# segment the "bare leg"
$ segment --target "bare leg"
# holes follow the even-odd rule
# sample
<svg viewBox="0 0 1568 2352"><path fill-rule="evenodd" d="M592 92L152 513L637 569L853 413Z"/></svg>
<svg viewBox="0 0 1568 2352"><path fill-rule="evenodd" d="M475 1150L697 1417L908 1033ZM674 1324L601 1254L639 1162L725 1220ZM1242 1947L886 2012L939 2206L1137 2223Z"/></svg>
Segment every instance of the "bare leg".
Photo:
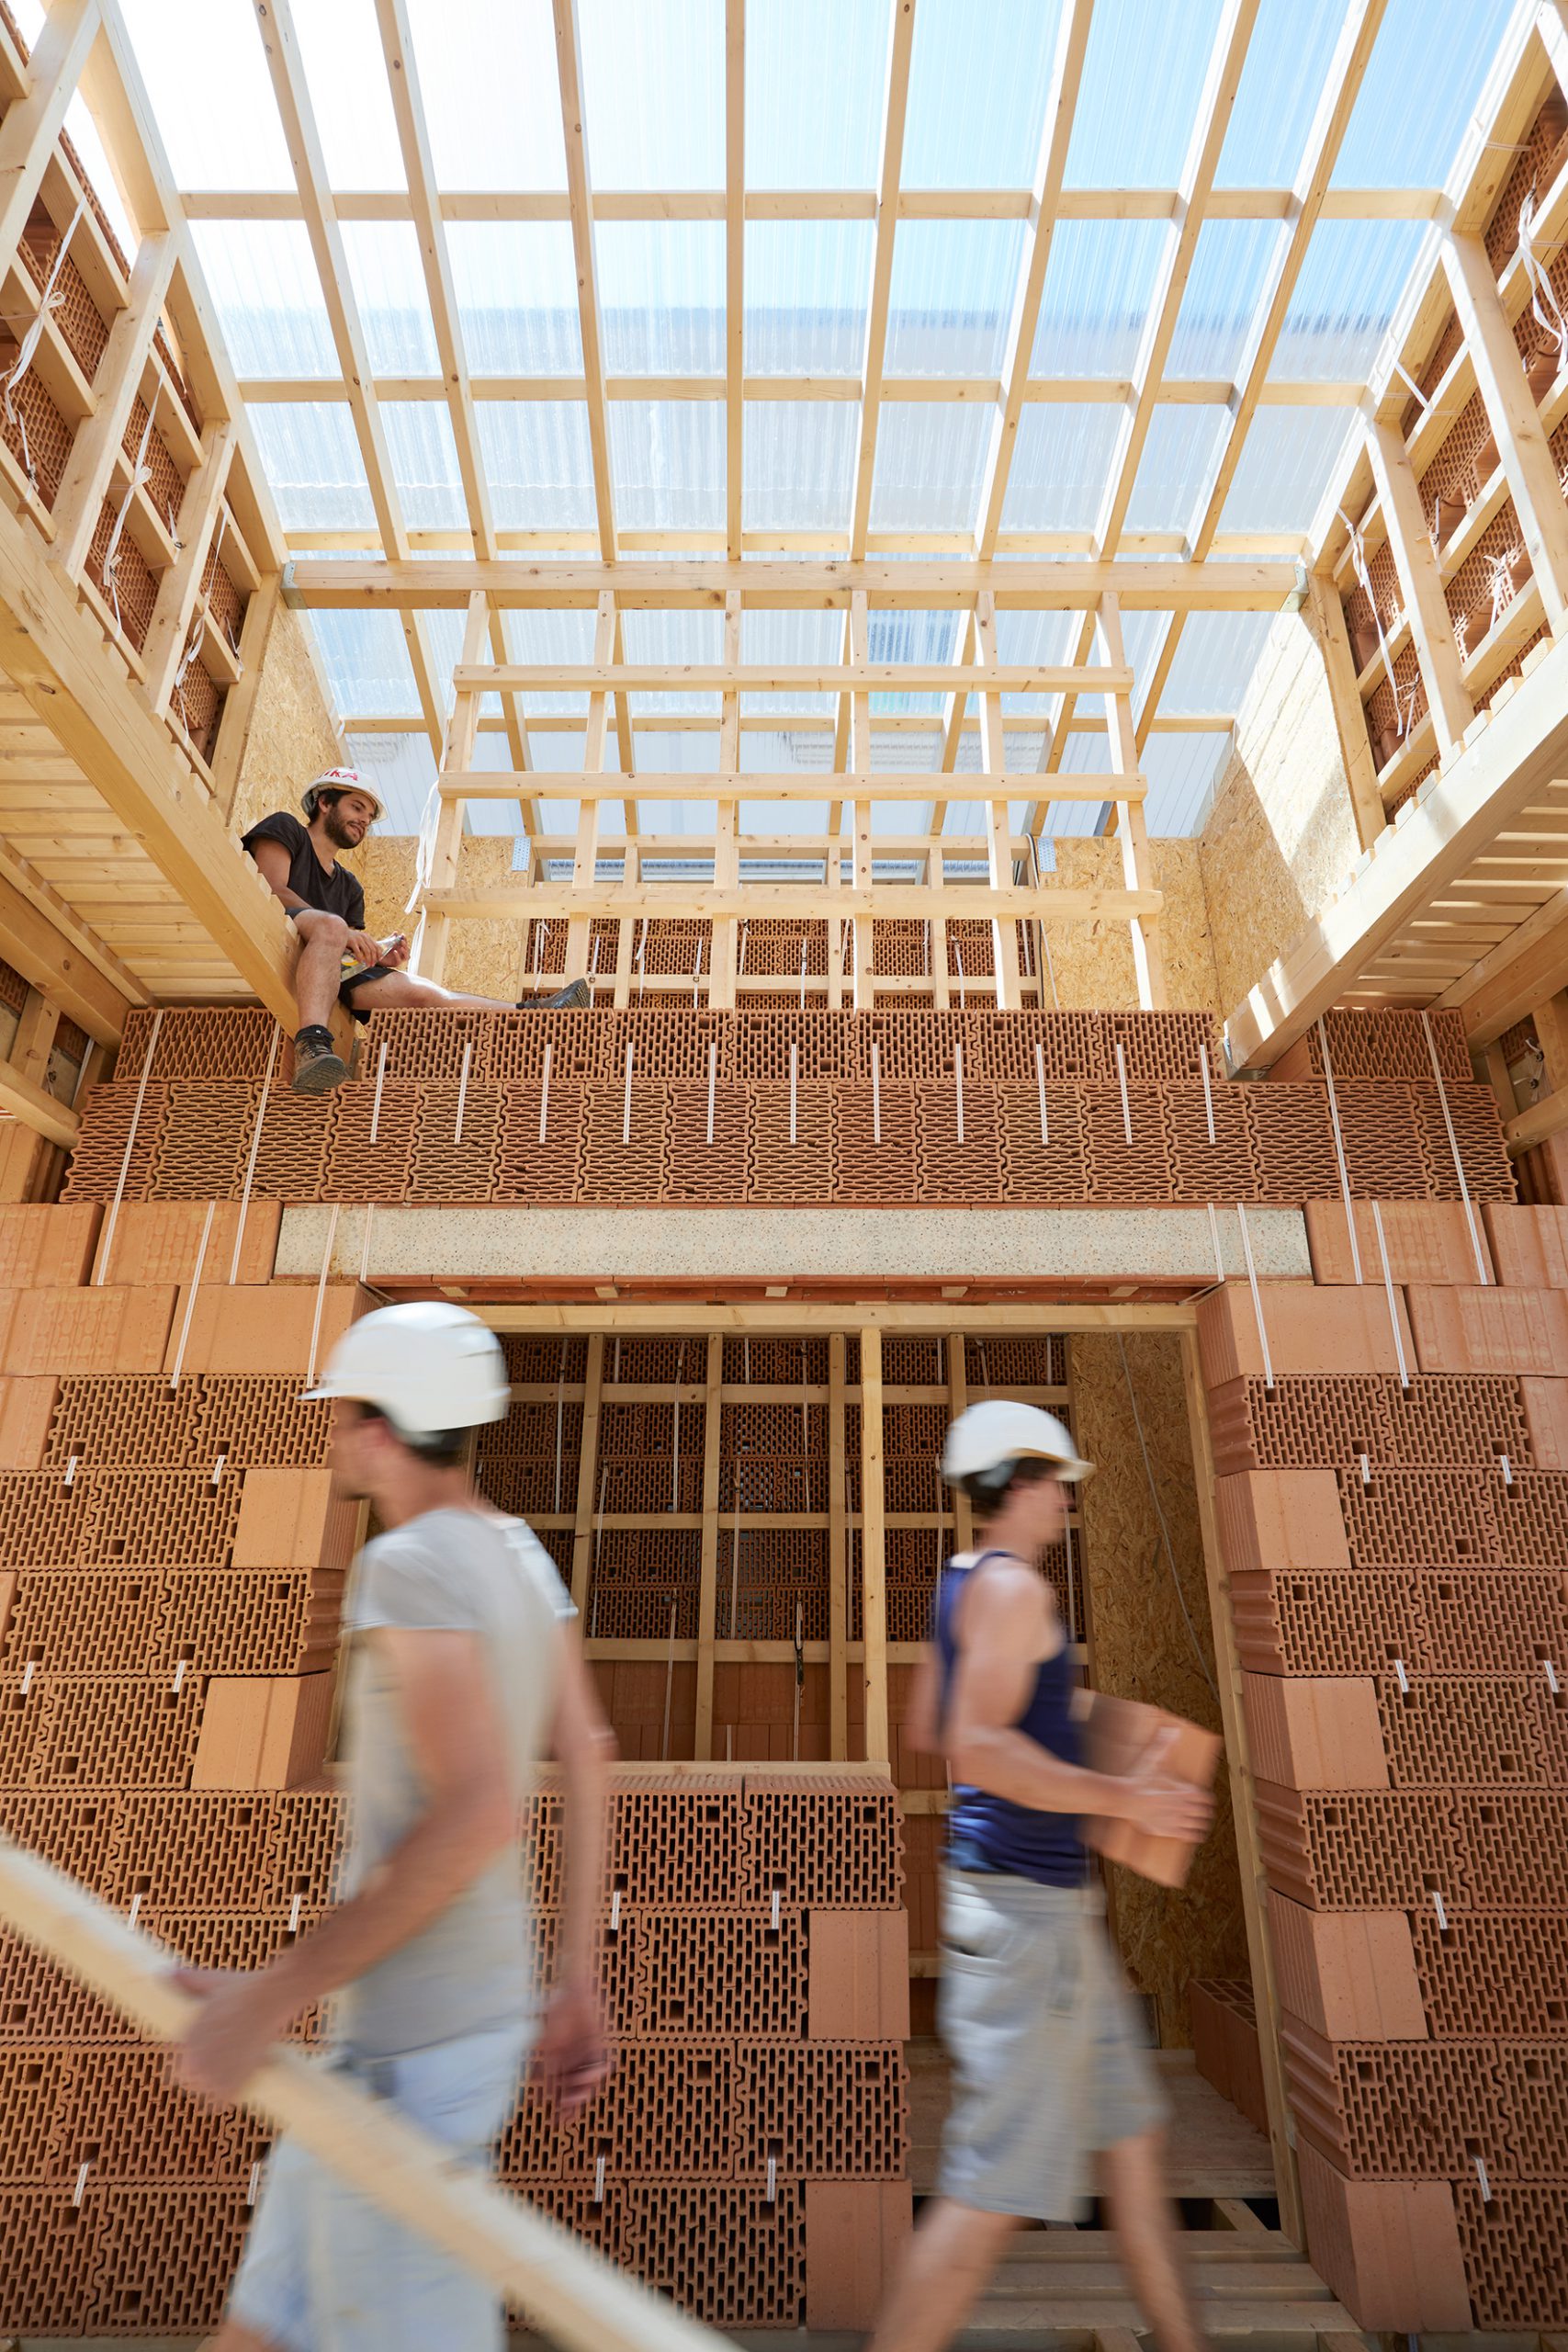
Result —
<svg viewBox="0 0 1568 2352"><path fill-rule="evenodd" d="M944 2199L927 2203L897 2280L886 2301L866 2352L940 2352L961 2328L976 2299L983 2291L1017 2223L1016 2217L969 2208Z"/></svg>
<svg viewBox="0 0 1568 2352"><path fill-rule="evenodd" d="M274 2339L260 2335L240 2323L227 2319L220 2326L218 2335L207 2340L201 2352L281 2352Z"/></svg>
<svg viewBox="0 0 1568 2352"><path fill-rule="evenodd" d="M1139 2303L1162 2352L1203 2352L1206 2343L1189 2292L1179 2249L1179 2237L1164 2180L1162 2132L1153 2131L1124 2140L1102 2154L1102 2177L1120 2251Z"/></svg>
<svg viewBox="0 0 1568 2352"><path fill-rule="evenodd" d="M347 927L340 917L321 910L298 910L293 922L301 943L294 975L294 989L301 1026L327 1025L337 999L343 955L347 937Z"/></svg>
<svg viewBox="0 0 1568 2352"><path fill-rule="evenodd" d="M353 991L357 1007L367 1010L399 1007L473 1007L510 1011L516 1009L516 1000L495 1000L450 990L433 981L400 969L361 984Z"/></svg>

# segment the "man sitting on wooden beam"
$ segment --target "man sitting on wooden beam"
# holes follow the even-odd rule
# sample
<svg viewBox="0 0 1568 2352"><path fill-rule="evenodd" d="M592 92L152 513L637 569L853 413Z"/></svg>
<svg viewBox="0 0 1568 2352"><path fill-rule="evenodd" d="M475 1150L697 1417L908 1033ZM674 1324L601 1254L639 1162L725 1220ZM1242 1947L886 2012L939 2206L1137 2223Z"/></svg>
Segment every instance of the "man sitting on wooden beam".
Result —
<svg viewBox="0 0 1568 2352"><path fill-rule="evenodd" d="M385 808L353 768L334 768L315 778L301 797L305 823L284 810L268 815L251 827L242 840L301 937L294 986L302 1024L295 1035L294 1090L307 1094L332 1091L348 1076L347 1065L336 1051L328 1021L334 996L360 1022L382 1008L441 1007L580 1009L592 1002L590 985L580 979L549 997L502 1001L453 991L407 970L408 942L401 933L381 941L365 931L365 896L359 878L337 862L335 852L357 848Z"/></svg>

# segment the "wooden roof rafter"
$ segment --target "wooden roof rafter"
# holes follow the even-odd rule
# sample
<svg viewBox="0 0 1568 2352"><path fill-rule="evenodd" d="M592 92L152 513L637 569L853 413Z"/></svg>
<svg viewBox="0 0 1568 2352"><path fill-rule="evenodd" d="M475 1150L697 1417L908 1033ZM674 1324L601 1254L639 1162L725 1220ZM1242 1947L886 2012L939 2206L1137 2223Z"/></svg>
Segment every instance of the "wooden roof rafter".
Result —
<svg viewBox="0 0 1568 2352"><path fill-rule="evenodd" d="M594 226L596 218L591 188L584 115L581 45L577 0L552 0L566 167L568 202L578 288L579 311L595 506L601 555L607 564L616 558L616 533Z"/></svg>

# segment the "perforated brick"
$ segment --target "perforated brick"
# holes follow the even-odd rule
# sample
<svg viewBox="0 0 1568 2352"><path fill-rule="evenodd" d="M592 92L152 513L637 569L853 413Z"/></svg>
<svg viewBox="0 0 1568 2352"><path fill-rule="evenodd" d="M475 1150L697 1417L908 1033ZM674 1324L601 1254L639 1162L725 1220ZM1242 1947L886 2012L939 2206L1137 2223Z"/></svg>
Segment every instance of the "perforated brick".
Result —
<svg viewBox="0 0 1568 2352"><path fill-rule="evenodd" d="M0 1933L0 2045L27 2050L44 2043L62 2048L100 2044L134 2039L135 2028L73 1975L20 1936ZM9 2322L14 2317L2 2297L0 2306Z"/></svg>
<svg viewBox="0 0 1568 2352"><path fill-rule="evenodd" d="M668 1087L663 1083L633 1079L629 1106L623 1079L584 1084L581 1100L582 1163L581 1183L582 1199L596 1203L656 1203L664 1189L667 1149Z"/></svg>
<svg viewBox="0 0 1568 2352"><path fill-rule="evenodd" d="M93 2309L101 2222L100 2200L75 2202L68 2188L0 2187L0 2306L6 2326L29 2335L77 2337L85 2334Z"/></svg>
<svg viewBox="0 0 1568 2352"><path fill-rule="evenodd" d="M1269 1883L1279 1892L1314 1910L1416 1909L1430 1905L1434 1891L1450 1905L1461 1901L1470 1855L1453 1800L1427 1792L1296 1792L1258 1781L1256 1791L1260 1853Z"/></svg>
<svg viewBox="0 0 1568 2352"><path fill-rule="evenodd" d="M41 1673L137 1674L154 1671L164 1577L159 1570L125 1574L22 1571L0 1641L0 1668L18 1674L30 1663Z"/></svg>
<svg viewBox="0 0 1568 2352"><path fill-rule="evenodd" d="M1430 1174L1423 1146L1418 1088L1387 1081L1366 1082L1340 1080L1337 1072L1336 1095L1340 1131L1351 1193L1355 1197L1382 1200L1423 1198L1427 1194Z"/></svg>
<svg viewBox="0 0 1568 2352"><path fill-rule="evenodd" d="M1502 1491L1502 1476L1463 1472L1378 1470L1368 1483L1346 1470L1337 1474L1352 1561L1359 1566L1440 1566L1480 1567L1502 1564L1495 1490Z"/></svg>
<svg viewBox="0 0 1568 2352"><path fill-rule="evenodd" d="M184 1669L199 1676L291 1676L331 1670L337 1654L343 1577L331 1572L307 1568L209 1571L169 1571L161 1580L152 1646L152 1669L164 1677Z"/></svg>
<svg viewBox="0 0 1568 2352"><path fill-rule="evenodd" d="M1088 1199L1090 1190L1085 1125L1079 1089L1066 1084L1047 1082L1043 1125L1037 1082L1003 1083L997 1086L996 1096L1002 1147L1004 1196L1010 1202L1074 1202Z"/></svg>
<svg viewBox="0 0 1568 2352"><path fill-rule="evenodd" d="M711 1097L712 1137L709 1141L710 1092L705 1077L700 1082L676 1080L670 1084L667 1198L684 1203L738 1202L746 1198L749 1147L748 1103L745 1090L734 1082L715 1083Z"/></svg>
<svg viewBox="0 0 1568 2352"><path fill-rule="evenodd" d="M492 1183L494 1200L565 1203L575 1198L582 1183L582 1092L580 1081L556 1078L553 1072L547 1096L538 1081L519 1081L503 1085Z"/></svg>
<svg viewBox="0 0 1568 2352"><path fill-rule="evenodd" d="M157 1043L150 1069L147 1063L147 1049L155 1016L152 1009L134 1006L127 1013L117 1065L118 1080L139 1080L145 1069L152 1080L247 1080L263 1078L277 1027L274 1015L261 1007L164 1007L157 1023Z"/></svg>
<svg viewBox="0 0 1568 2352"><path fill-rule="evenodd" d="M726 1384L826 1385L829 1376L829 1350L827 1338L783 1339L752 1336L724 1339L721 1374Z"/></svg>
<svg viewBox="0 0 1568 2352"><path fill-rule="evenodd" d="M765 1901L776 1889L785 1900L810 1908L897 1908L900 1901L903 1873L901 1822L892 1788L864 1778L814 1778L806 1788L749 1773L745 1799L746 1883L748 1901Z"/></svg>
<svg viewBox="0 0 1568 2352"><path fill-rule="evenodd" d="M1205 1057L1213 1073L1223 1069L1213 1015L1201 1012L1178 1011L1136 1012L1128 1010L1100 1014L1104 1032L1106 1076L1114 1077L1116 1066L1115 1046L1120 1042L1129 1080L1201 1081Z"/></svg>
<svg viewBox="0 0 1568 2352"><path fill-rule="evenodd" d="M94 2334L198 2334L217 2324L251 2215L246 2187L120 2188L106 2190L101 2199L101 2264L96 2278L90 2322Z"/></svg>
<svg viewBox="0 0 1568 2352"><path fill-rule="evenodd" d="M650 1911L638 1914L638 2018L640 2031L660 2038L799 2037L805 2030L807 1980L805 1938L800 1909L782 1906L776 1927L770 1909L726 1912Z"/></svg>
<svg viewBox="0 0 1568 2352"><path fill-rule="evenodd" d="M1448 1800L1454 1819L1456 1840L1461 1857L1467 1905L1481 1909L1533 1911L1540 1907L1542 1891L1568 1883L1568 1806L1556 1790L1459 1791Z"/></svg>
<svg viewBox="0 0 1568 2352"><path fill-rule="evenodd" d="M742 2042L736 2054L736 2171L739 2178L764 2178L771 2156L780 2176L802 2178L898 2178L904 2176L908 2152L908 2084L902 2046L897 2043Z"/></svg>
<svg viewBox="0 0 1568 2352"><path fill-rule="evenodd" d="M79 1558L90 1514L86 1479L79 1476L67 1486L60 1469L0 1474L0 1553L12 1566L69 1566Z"/></svg>
<svg viewBox="0 0 1568 2352"><path fill-rule="evenodd" d="M1325 1091L1319 1085L1272 1080L1248 1089L1259 1177L1261 1199L1292 1204L1336 1196L1340 1185Z"/></svg>
<svg viewBox="0 0 1568 2352"><path fill-rule="evenodd" d="M1254 1090L1221 1083L1212 1076L1207 1094L1201 1082L1168 1080L1163 1088L1165 1126L1172 1159L1174 1195L1181 1200L1208 1202L1253 1201L1264 1191L1250 1112Z"/></svg>
<svg viewBox="0 0 1568 2352"><path fill-rule="evenodd" d="M243 2177L234 2116L178 2089L173 2083L165 2052L144 2045L76 2053L64 2063L51 2128L44 2178L73 2182L83 2163L99 2185L143 2181L218 2183Z"/></svg>
<svg viewBox="0 0 1568 2352"><path fill-rule="evenodd" d="M264 1097L251 1182L254 1199L312 1204L325 1195L328 1168L337 1117L337 1096L300 1096L278 1085Z"/></svg>
<svg viewBox="0 0 1568 2352"><path fill-rule="evenodd" d="M336 1106L321 1197L326 1201L397 1204L408 1197L423 1091L412 1081L388 1080L378 1089L372 1066L372 1078L341 1086L333 1098Z"/></svg>
<svg viewBox="0 0 1568 2352"><path fill-rule="evenodd" d="M1005 1334L991 1334L982 1337L970 1336L964 1340L965 1378L972 1392L976 1388L1064 1385L1067 1375L1066 1351L1065 1340L1054 1336L1025 1337Z"/></svg>
<svg viewBox="0 0 1568 2352"><path fill-rule="evenodd" d="M99 1471L86 1476L90 1512L82 1535L82 1564L118 1566L166 1564L220 1568L231 1557L240 1507L241 1477L224 1475L214 1484L210 1475L198 1472Z"/></svg>
<svg viewBox="0 0 1568 2352"><path fill-rule="evenodd" d="M720 2180L733 2177L735 2167L734 2054L728 2043L627 2043L610 2079L567 2124L561 2135L561 2177L593 2180L598 2161L604 2158L607 2176L621 2179L655 2177L669 2179Z"/></svg>
<svg viewBox="0 0 1568 2352"><path fill-rule="evenodd" d="M1558 2326L1568 2319L1568 2185L1535 2186L1502 2182L1484 2199L1473 2176L1456 2187L1455 2202L1475 2324L1481 2329Z"/></svg>
<svg viewBox="0 0 1568 2352"><path fill-rule="evenodd" d="M1494 1499L1501 1558L1512 1565L1568 1568L1568 1473L1528 1470L1517 1473L1507 1483L1498 1478Z"/></svg>
<svg viewBox="0 0 1568 2352"><path fill-rule="evenodd" d="M1410 1917L1416 1969L1430 2030L1441 2039L1568 2037L1568 1938L1563 1913L1546 1909L1535 1915L1459 1910L1440 1927L1434 1908Z"/></svg>
<svg viewBox="0 0 1568 2352"><path fill-rule="evenodd" d="M922 1201L964 1203L999 1200L1003 1195L1002 1136L997 1087L964 1075L962 1091L962 1135L960 1131L960 1095L957 1080L937 1080L916 1085L919 1194Z"/></svg>
<svg viewBox="0 0 1568 2352"><path fill-rule="evenodd" d="M719 2182L700 2184L635 2182L626 2191L626 2253L628 2265L645 2283L706 2324L720 2327L798 2327L804 2323L806 2286L804 2199L799 2183L780 2179L771 2204L753 2188Z"/></svg>
<svg viewBox="0 0 1568 2352"><path fill-rule="evenodd" d="M871 1080L845 1080L836 1087L839 1158L839 1197L847 1204L886 1202L904 1204L920 1199L917 1128L917 1090L913 1082L880 1076L874 1086Z"/></svg>
<svg viewBox="0 0 1568 2352"><path fill-rule="evenodd" d="M19 1677L6 1677L0 1687L0 1770L10 1782L40 1787L186 1787L195 1756L204 1695L201 1679L188 1677L179 1690L139 1679L98 1676L77 1678L39 1675L24 1696Z"/></svg>
<svg viewBox="0 0 1568 2352"><path fill-rule="evenodd" d="M0 1791L0 1828L21 1844L111 1900L118 1896L118 1865L113 1852L122 1799L116 1791L34 1792L8 1787Z"/></svg>
<svg viewBox="0 0 1568 2352"><path fill-rule="evenodd" d="M835 1090L824 1081L800 1080L792 1088L786 1076L783 1083L758 1081L747 1086L750 1146L748 1196L751 1200L784 1204L832 1201L837 1191L837 1136Z"/></svg>
<svg viewBox="0 0 1568 2352"><path fill-rule="evenodd" d="M742 1798L732 1779L718 1773L682 1780L679 1787L616 1784L611 1812L610 1886L628 1903L644 1907L730 1908L742 1900L745 1860L742 1850Z"/></svg>
<svg viewBox="0 0 1568 2352"><path fill-rule="evenodd" d="M470 1073L466 1088L460 1081L437 1081L423 1086L406 1197L414 1202L489 1202L493 1192L503 1097L500 1086L475 1080Z"/></svg>
<svg viewBox="0 0 1568 2352"><path fill-rule="evenodd" d="M172 1082L167 1089L167 1106L159 1138L152 1184L153 1196L165 1200L226 1200L236 1196L241 1188L261 1098L259 1082L246 1080Z"/></svg>
<svg viewBox="0 0 1568 2352"><path fill-rule="evenodd" d="M874 1041L877 1046L881 1081L952 1083L956 1072L955 1049L964 1042L967 1016L961 1012L942 1012L888 1008L859 1016L862 1067L852 1074L869 1080L871 1073L870 1049Z"/></svg>
<svg viewBox="0 0 1568 2352"><path fill-rule="evenodd" d="M203 1374L198 1383L197 1459L208 1471L222 1458L226 1472L252 1467L290 1467L301 1470L326 1465L331 1447L331 1407L326 1402L301 1402L299 1379L294 1374Z"/></svg>
<svg viewBox="0 0 1568 2352"><path fill-rule="evenodd" d="M1447 1084L1441 1095L1435 1085L1413 1089L1413 1108L1427 1167L1428 1197L1440 1200L1461 1199L1466 1192L1472 1202L1512 1202L1517 1198L1517 1186L1506 1147L1499 1107L1491 1086L1468 1082ZM1454 1143L1458 1145L1460 1168L1455 1168ZM1450 1122L1454 1132L1451 1143L1448 1133Z"/></svg>
<svg viewBox="0 0 1568 2352"><path fill-rule="evenodd" d="M1479 2154L1491 2176L1502 2179L1515 2169L1495 2042L1352 2041L1330 2043L1288 2015L1281 2018L1281 2040L1292 2107L1300 2131L1343 2173L1355 2179L1460 2179L1472 2171L1472 2158Z"/></svg>
<svg viewBox="0 0 1568 2352"><path fill-rule="evenodd" d="M57 2118L68 2094L75 2057L63 2050L0 2050L0 2181L9 2184L31 2182L41 2184L60 2177L51 2164L51 2150Z"/></svg>
<svg viewBox="0 0 1568 2352"><path fill-rule="evenodd" d="M1418 1611L1416 1577L1409 1573L1355 1571L1258 1571L1235 1572L1229 1581L1240 1661L1248 1671L1282 1675L1364 1675L1383 1671L1398 1659L1414 1672L1427 1662Z"/></svg>
<svg viewBox="0 0 1568 2352"><path fill-rule="evenodd" d="M739 1011L732 1016L733 1077L739 1081L787 1083L790 1074L792 1045L796 1050L797 1077L803 1082L841 1079L869 1079L869 1036L886 1036L881 1023L899 1016L875 1015L876 1027L868 1029L864 1016L808 1009L804 1010ZM890 1067L886 1045L881 1067L884 1078L922 1074Z"/></svg>
<svg viewBox="0 0 1568 2352"><path fill-rule="evenodd" d="M1499 1677L1472 1680L1415 1677L1403 1689L1395 1679L1379 1683L1379 1709L1392 1779L1395 1787L1540 1786L1548 1777L1538 1723L1524 1683Z"/></svg>
<svg viewBox="0 0 1568 2352"><path fill-rule="evenodd" d="M1172 1153L1165 1124L1163 1091L1151 1082L1130 1081L1124 1093L1119 1082L1082 1088L1080 1092L1090 1198L1108 1204L1168 1203L1173 1196Z"/></svg>
<svg viewBox="0 0 1568 2352"><path fill-rule="evenodd" d="M46 1465L62 1474L74 1456L82 1468L195 1467L202 1457L197 1431L200 1410L200 1383L194 1376L173 1389L165 1374L67 1375L61 1381L44 1457Z"/></svg>

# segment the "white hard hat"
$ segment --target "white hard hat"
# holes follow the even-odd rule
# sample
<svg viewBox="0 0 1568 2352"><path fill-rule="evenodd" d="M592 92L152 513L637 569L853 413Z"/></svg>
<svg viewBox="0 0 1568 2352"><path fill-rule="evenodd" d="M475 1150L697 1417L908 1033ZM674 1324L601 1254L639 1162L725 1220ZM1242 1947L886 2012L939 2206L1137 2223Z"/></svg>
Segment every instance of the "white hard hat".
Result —
<svg viewBox="0 0 1568 2352"><path fill-rule="evenodd" d="M1057 1418L1037 1408L1013 1400L989 1399L970 1406L949 1426L942 1461L942 1476L953 1484L985 1476L1025 1458L1051 1462L1060 1480L1072 1483L1089 1476L1094 1466L1077 1456L1068 1430Z"/></svg>
<svg viewBox="0 0 1568 2352"><path fill-rule="evenodd" d="M474 1315L448 1301L400 1303L377 1310L351 1324L333 1350L315 1386L305 1393L305 1401L341 1397L375 1406L408 1442L502 1419L509 1410L510 1392L504 1358L494 1334Z"/></svg>
<svg viewBox="0 0 1568 2352"><path fill-rule="evenodd" d="M300 805L309 821L314 820L321 792L329 790L341 793L356 792L372 800L378 821L385 815L385 808L379 797L364 781L358 771L348 767L333 767L315 777L301 795Z"/></svg>

